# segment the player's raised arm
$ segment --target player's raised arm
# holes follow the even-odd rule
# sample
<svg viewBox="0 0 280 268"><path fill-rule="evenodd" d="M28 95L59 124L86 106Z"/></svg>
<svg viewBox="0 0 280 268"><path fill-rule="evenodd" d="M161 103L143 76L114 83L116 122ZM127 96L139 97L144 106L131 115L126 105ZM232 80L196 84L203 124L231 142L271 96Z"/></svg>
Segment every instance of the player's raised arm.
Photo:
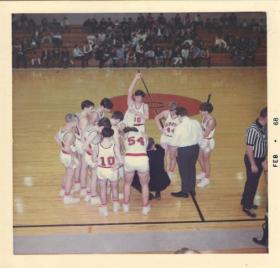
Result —
<svg viewBox="0 0 280 268"><path fill-rule="evenodd" d="M127 104L128 106L132 103L130 102L133 102L133 91L135 86L137 82L137 81L141 79L142 75L141 73L137 73L134 77L132 82L130 86L129 85L127 100Z"/></svg>
<svg viewBox="0 0 280 268"><path fill-rule="evenodd" d="M54 138L61 148L61 140L60 142L58 135L59 137L59 131L55 134Z"/></svg>
<svg viewBox="0 0 280 268"><path fill-rule="evenodd" d="M157 126L160 132L163 132L163 128L161 123L160 120L162 119L166 119L168 114L168 110L164 110L166 111L163 111L157 115L156 114L155 121Z"/></svg>

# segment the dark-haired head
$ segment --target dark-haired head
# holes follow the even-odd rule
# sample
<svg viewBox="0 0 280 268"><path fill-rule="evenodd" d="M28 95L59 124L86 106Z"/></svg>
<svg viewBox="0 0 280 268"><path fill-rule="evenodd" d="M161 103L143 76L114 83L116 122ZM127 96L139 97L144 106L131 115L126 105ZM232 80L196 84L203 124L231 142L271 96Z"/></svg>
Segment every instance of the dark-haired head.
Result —
<svg viewBox="0 0 280 268"><path fill-rule="evenodd" d="M135 127L125 127L123 130L124 133L133 132L138 132L138 129Z"/></svg>
<svg viewBox="0 0 280 268"><path fill-rule="evenodd" d="M188 114L187 109L183 107L177 107L176 110L176 115L179 116L184 117L182 116L187 116Z"/></svg>
<svg viewBox="0 0 280 268"><path fill-rule="evenodd" d="M201 103L199 109L201 112L205 112L212 113L214 107L213 106L211 103L203 102L205 103Z"/></svg>
<svg viewBox="0 0 280 268"><path fill-rule="evenodd" d="M112 118L113 119L117 120L122 121L124 117L124 114L120 111L115 111L114 113L113 111Z"/></svg>
<svg viewBox="0 0 280 268"><path fill-rule="evenodd" d="M136 90L134 94L134 96L140 96L144 98L146 95L144 91L142 90Z"/></svg>
<svg viewBox="0 0 280 268"><path fill-rule="evenodd" d="M99 120L97 125L100 127L109 128L111 128L111 123L109 118L105 117L104 117Z"/></svg>
<svg viewBox="0 0 280 268"><path fill-rule="evenodd" d="M114 134L114 130L113 129L108 127L105 127L103 128L101 133L104 138L108 138L113 136Z"/></svg>
<svg viewBox="0 0 280 268"><path fill-rule="evenodd" d="M134 94L134 100L139 103L143 102L143 100L145 96L146 95L144 91L140 90L136 90Z"/></svg>
<svg viewBox="0 0 280 268"><path fill-rule="evenodd" d="M265 107L260 111L260 115L259 116L263 118L267 118L267 107Z"/></svg>
<svg viewBox="0 0 280 268"><path fill-rule="evenodd" d="M103 106L105 110L106 109L107 111L111 111L112 107L113 109L113 104L111 100L107 98L103 98L100 103L100 106Z"/></svg>
<svg viewBox="0 0 280 268"><path fill-rule="evenodd" d="M86 108L94 108L94 103L92 101L88 100L84 100L81 104L81 109L84 110Z"/></svg>
<svg viewBox="0 0 280 268"><path fill-rule="evenodd" d="M148 140L147 151L152 150L155 144L155 140L151 137L149 137Z"/></svg>

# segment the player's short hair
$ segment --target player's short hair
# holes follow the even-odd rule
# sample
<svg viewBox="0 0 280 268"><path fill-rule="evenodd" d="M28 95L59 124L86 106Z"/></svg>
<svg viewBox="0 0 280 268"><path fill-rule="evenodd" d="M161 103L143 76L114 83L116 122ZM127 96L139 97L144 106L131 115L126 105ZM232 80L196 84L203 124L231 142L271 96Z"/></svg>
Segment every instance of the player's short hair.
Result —
<svg viewBox="0 0 280 268"><path fill-rule="evenodd" d="M177 107L176 110L176 115L181 116L187 116L188 114L188 112L186 108L182 107Z"/></svg>
<svg viewBox="0 0 280 268"><path fill-rule="evenodd" d="M108 98L103 98L100 103L100 105L107 109L112 109L113 108L113 104L111 100Z"/></svg>
<svg viewBox="0 0 280 268"><path fill-rule="evenodd" d="M65 115L65 122L69 123L72 122L80 120L79 119L77 115L73 113L69 113Z"/></svg>
<svg viewBox="0 0 280 268"><path fill-rule="evenodd" d="M93 107L94 107L94 103L92 101L88 100L84 100L81 104L81 108L82 110L86 108Z"/></svg>
<svg viewBox="0 0 280 268"><path fill-rule="evenodd" d="M147 151L151 150L151 149L154 145L155 144L155 140L151 137L149 137L148 140Z"/></svg>
<svg viewBox="0 0 280 268"><path fill-rule="evenodd" d="M264 107L260 112L260 117L265 118L267 117L267 107Z"/></svg>
<svg viewBox="0 0 280 268"><path fill-rule="evenodd" d="M134 94L134 96L142 96L144 98L146 95L144 91L142 90L136 90Z"/></svg>
<svg viewBox="0 0 280 268"><path fill-rule="evenodd" d="M104 117L100 119L97 124L99 127L103 126L105 128L111 128L112 126L109 118L105 117Z"/></svg>
<svg viewBox="0 0 280 268"><path fill-rule="evenodd" d="M124 114L120 111L115 111L114 113L113 111L112 118L113 119L122 121L124 117Z"/></svg>
<svg viewBox="0 0 280 268"><path fill-rule="evenodd" d="M135 127L125 127L123 130L124 133L133 132L138 132L138 129Z"/></svg>
<svg viewBox="0 0 280 268"><path fill-rule="evenodd" d="M104 138L112 137L114 134L114 130L113 129L108 127L105 127L103 128L101 133Z"/></svg>
<svg viewBox="0 0 280 268"><path fill-rule="evenodd" d="M175 111L178 106L179 105L175 102L170 102L168 105L169 112L170 111Z"/></svg>
<svg viewBox="0 0 280 268"><path fill-rule="evenodd" d="M212 113L212 112L214 108L212 104L210 103L204 102L200 104L199 109L201 111L207 111L208 113Z"/></svg>

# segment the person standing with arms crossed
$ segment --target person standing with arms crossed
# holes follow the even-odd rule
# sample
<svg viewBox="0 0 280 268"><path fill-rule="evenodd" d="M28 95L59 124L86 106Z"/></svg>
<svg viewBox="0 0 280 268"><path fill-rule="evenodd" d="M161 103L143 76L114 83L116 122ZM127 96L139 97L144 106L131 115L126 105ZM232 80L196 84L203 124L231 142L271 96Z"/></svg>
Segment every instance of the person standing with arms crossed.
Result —
<svg viewBox="0 0 280 268"><path fill-rule="evenodd" d="M241 205L243 206L243 211L249 216L255 218L257 214L251 209L256 209L259 207L254 204L254 199L257 189L259 181L261 175L263 170L267 170L267 162L266 158L267 154L267 109L265 106L260 112L258 119L250 125L251 126L247 129L246 138L246 150L244 158L244 163L245 163L247 179L245 185L241 201Z"/></svg>
<svg viewBox="0 0 280 268"><path fill-rule="evenodd" d="M198 159L199 151L199 141L203 138L201 126L198 121L190 118L188 116L187 110L183 107L176 107L176 113L179 119L180 123L176 128L170 144L177 148L177 161L179 172L181 179L181 191L170 193L175 197L187 198L190 194L195 196L196 174L196 163Z"/></svg>

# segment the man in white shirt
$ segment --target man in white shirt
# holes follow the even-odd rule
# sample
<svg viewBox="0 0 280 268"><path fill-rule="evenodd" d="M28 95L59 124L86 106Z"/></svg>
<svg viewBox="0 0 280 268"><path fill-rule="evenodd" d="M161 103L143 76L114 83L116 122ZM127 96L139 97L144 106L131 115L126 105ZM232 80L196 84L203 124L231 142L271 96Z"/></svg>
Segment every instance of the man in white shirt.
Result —
<svg viewBox="0 0 280 268"><path fill-rule="evenodd" d="M197 120L192 119L187 116L187 110L183 107L177 107L176 113L179 118L180 124L176 128L171 142L171 146L177 147L177 160L179 172L181 179L181 191L172 193L172 196L176 197L180 197L187 198L190 194L195 196L196 174L196 164L198 157L199 151L199 147L198 142L203 138L201 126Z"/></svg>

